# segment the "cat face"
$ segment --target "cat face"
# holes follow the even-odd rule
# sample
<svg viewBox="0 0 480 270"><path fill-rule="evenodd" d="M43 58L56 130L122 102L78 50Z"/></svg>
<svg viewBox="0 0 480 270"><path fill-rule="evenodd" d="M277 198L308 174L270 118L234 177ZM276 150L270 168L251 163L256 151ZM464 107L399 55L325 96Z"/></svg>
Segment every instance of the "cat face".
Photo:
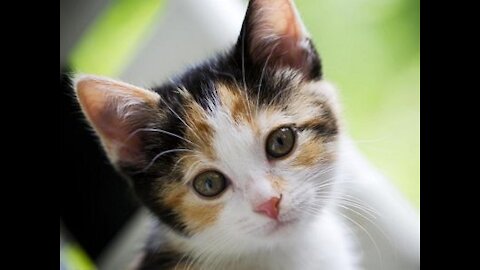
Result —
<svg viewBox="0 0 480 270"><path fill-rule="evenodd" d="M327 202L334 184L337 139L339 128L333 87L322 80L320 60L299 18L292 2L287 0L251 0L237 44L229 51L192 68L164 85L149 90L101 77L85 76L77 78L75 85L77 96L82 109L99 138L112 164L129 179L139 198L173 231L202 246L206 243L217 243L220 239L239 242L248 242L248 246L270 244L280 241L301 228L301 224L310 222Z"/></svg>

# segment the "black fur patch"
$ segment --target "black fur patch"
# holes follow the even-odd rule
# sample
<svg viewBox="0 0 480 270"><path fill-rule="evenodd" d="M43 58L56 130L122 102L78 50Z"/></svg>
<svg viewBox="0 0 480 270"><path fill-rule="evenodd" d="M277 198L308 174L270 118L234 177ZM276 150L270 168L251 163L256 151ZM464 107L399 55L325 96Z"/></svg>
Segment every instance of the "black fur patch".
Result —
<svg viewBox="0 0 480 270"><path fill-rule="evenodd" d="M154 253L147 253L142 262L138 270L151 270L170 269L174 269L181 262L186 262L188 259L188 257L184 257L183 254L173 251L162 251Z"/></svg>

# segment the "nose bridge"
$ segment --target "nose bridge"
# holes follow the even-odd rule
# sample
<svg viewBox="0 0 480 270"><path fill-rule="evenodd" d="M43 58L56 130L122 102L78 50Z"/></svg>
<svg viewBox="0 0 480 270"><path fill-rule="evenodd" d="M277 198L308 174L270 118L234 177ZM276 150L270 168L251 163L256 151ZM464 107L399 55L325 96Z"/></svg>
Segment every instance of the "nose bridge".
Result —
<svg viewBox="0 0 480 270"><path fill-rule="evenodd" d="M248 183L249 198L253 212L264 215L272 219L277 220L280 210L280 204L282 197L281 191L275 184L272 180L273 178L267 172L257 173L256 178L250 176Z"/></svg>
<svg viewBox="0 0 480 270"><path fill-rule="evenodd" d="M249 175L248 180L248 188L251 201L253 205L257 205L267 200L272 197L279 195L275 191L270 181L265 177L263 172L257 172L256 176L252 175Z"/></svg>
<svg viewBox="0 0 480 270"><path fill-rule="evenodd" d="M236 179L242 179L241 181L247 181L251 178L256 178L261 171L264 170L264 162L262 159L263 155L260 155L258 151L258 143L250 127L245 125L235 125L231 123L230 119L222 114L222 117L216 117L217 125L222 126L222 131L217 134L215 138L215 151L217 154L218 158L225 167L229 169L229 173Z"/></svg>

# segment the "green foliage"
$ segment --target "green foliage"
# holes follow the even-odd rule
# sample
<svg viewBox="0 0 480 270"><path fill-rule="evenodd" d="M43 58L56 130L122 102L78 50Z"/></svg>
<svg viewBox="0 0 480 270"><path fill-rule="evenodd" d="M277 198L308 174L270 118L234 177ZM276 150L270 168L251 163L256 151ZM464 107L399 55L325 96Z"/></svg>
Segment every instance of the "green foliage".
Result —
<svg viewBox="0 0 480 270"><path fill-rule="evenodd" d="M161 0L115 0L98 16L96 20L90 27L74 50L70 58L72 66L78 72L109 76L118 76L128 64L130 60L134 55L146 34L155 21L156 16L162 8L165 1Z"/></svg>

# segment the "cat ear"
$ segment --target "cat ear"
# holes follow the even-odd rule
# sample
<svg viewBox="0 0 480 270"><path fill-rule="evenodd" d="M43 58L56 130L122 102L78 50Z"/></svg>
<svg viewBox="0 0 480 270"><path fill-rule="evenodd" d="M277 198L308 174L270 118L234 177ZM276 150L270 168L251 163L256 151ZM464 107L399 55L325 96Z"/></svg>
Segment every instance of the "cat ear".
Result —
<svg viewBox="0 0 480 270"><path fill-rule="evenodd" d="M288 67L301 70L308 79L321 79L321 66L320 59L299 16L293 0L251 0L249 4L237 44L237 48L243 56L245 53L249 59L250 63L257 64L261 66L267 65L273 67Z"/></svg>
<svg viewBox="0 0 480 270"><path fill-rule="evenodd" d="M75 79L74 86L80 106L87 119L99 137L106 152L112 163L115 164L119 161L126 162L137 162L141 160L141 142L138 132L136 135L135 131L145 125L147 120L151 119L155 114L155 108L158 103L160 98L158 94L152 91L147 90L125 83L105 78L94 76L80 76Z"/></svg>

